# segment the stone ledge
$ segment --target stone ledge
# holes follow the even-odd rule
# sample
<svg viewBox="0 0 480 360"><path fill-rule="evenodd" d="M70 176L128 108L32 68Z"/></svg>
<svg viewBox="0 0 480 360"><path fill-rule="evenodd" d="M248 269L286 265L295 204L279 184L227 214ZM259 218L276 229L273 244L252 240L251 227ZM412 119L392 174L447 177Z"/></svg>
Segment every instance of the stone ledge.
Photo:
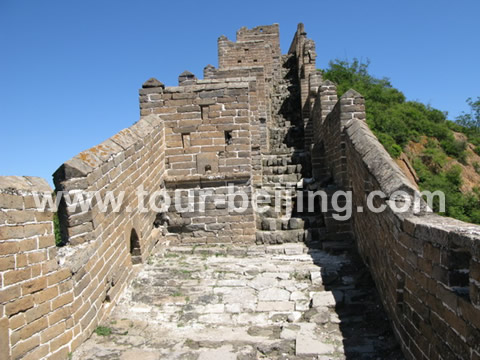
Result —
<svg viewBox="0 0 480 360"><path fill-rule="evenodd" d="M468 249L474 257L480 257L480 225L471 224L447 217L443 217L435 214L430 214L421 216L407 216L403 221L403 230L412 236L426 242L432 243L444 248L449 248L454 247Z"/></svg>
<svg viewBox="0 0 480 360"><path fill-rule="evenodd" d="M142 142L144 138L152 133L161 126L162 122L159 116L152 114L142 118L137 122L128 128L122 130L100 144L82 152L71 159L67 161L58 168L53 175L55 184L57 189L62 188L62 182L75 178L83 178L115 157L138 143Z"/></svg>
<svg viewBox="0 0 480 360"><path fill-rule="evenodd" d="M7 193L12 194L23 195L23 193L29 193L46 192L51 193L52 189L51 188L45 179L39 177L21 176L0 176L0 193Z"/></svg>
<svg viewBox="0 0 480 360"><path fill-rule="evenodd" d="M250 179L252 175L248 172L242 172L234 173L230 172L230 173L215 174L209 175L197 175L175 176L166 176L164 179L166 188L171 189L179 188L183 188L186 186L190 187L194 185L207 186L227 186L230 182L239 183L247 183Z"/></svg>
<svg viewBox="0 0 480 360"><path fill-rule="evenodd" d="M369 171L375 178L378 182L382 191L388 196L399 190L405 191L411 195L415 194L418 191L415 186L411 184L391 157L368 127L365 122L357 119L351 119L345 126L344 130L350 140L355 151L359 154Z"/></svg>

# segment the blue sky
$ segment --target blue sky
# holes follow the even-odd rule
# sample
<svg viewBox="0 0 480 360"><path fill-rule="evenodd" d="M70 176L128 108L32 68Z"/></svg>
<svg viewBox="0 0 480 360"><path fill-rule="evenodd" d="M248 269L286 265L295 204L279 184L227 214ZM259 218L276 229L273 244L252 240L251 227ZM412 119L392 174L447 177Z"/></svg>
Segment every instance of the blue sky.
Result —
<svg viewBox="0 0 480 360"><path fill-rule="evenodd" d="M81 151L99 143L139 119L138 90L146 79L154 77L168 85L176 85L178 74L187 69L201 77L203 67L209 63L217 65L216 39L222 34L234 40L236 30L241 27L280 23L282 52L287 51L298 22L304 22L308 34L317 44L317 66L324 69L332 58L371 60L370 71L376 76L390 78L393 85L403 91L408 99L422 101L450 114L450 119L468 109L464 99L480 96L479 46L480 26L480 1L411 0L275 1L188 1L60 0L0 0L0 120L1 128L0 175L24 175L41 176L51 182L51 175L61 164Z"/></svg>

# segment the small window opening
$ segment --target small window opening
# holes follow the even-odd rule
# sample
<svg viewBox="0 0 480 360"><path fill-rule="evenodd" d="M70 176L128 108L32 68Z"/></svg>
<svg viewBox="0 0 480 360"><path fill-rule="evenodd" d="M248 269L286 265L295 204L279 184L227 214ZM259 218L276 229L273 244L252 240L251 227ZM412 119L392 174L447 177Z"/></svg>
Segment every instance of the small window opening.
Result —
<svg viewBox="0 0 480 360"><path fill-rule="evenodd" d="M132 264L137 264L141 262L141 256L140 241L137 233L135 229L131 229L130 240L130 251L132 259Z"/></svg>
<svg viewBox="0 0 480 360"><path fill-rule="evenodd" d="M241 63L243 61L239 60L238 59L237 63Z"/></svg>
<svg viewBox="0 0 480 360"><path fill-rule="evenodd" d="M247 52L250 50L248 48L243 50L245 50L245 52Z"/></svg>
<svg viewBox="0 0 480 360"><path fill-rule="evenodd" d="M211 172L211 165L206 165L205 168L205 173L210 172Z"/></svg>
<svg viewBox="0 0 480 360"><path fill-rule="evenodd" d="M404 295L405 279L403 274L397 274L396 277L396 303L397 307L401 310L403 309L404 301Z"/></svg>
<svg viewBox="0 0 480 360"><path fill-rule="evenodd" d="M450 249L447 254L448 274L448 285L454 292L463 297L469 298L469 285L470 267L471 255L469 251L465 249Z"/></svg>
<svg viewBox="0 0 480 360"><path fill-rule="evenodd" d="M233 143L232 132L230 129L229 131L225 131L224 134L225 138L225 142L227 145L231 145Z"/></svg>
<svg viewBox="0 0 480 360"><path fill-rule="evenodd" d="M182 142L183 148L186 148L190 146L190 133L183 133L182 136Z"/></svg>
<svg viewBox="0 0 480 360"><path fill-rule="evenodd" d="M259 30L261 34L262 32L263 34L263 28L262 28Z"/></svg>
<svg viewBox="0 0 480 360"><path fill-rule="evenodd" d="M257 62L257 59L254 59L253 62Z"/></svg>

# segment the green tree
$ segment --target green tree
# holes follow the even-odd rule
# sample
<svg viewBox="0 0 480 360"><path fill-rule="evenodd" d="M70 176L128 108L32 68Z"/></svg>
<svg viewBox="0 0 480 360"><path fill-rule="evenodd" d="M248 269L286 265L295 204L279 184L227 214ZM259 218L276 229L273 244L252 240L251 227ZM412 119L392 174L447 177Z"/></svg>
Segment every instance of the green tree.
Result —
<svg viewBox="0 0 480 360"><path fill-rule="evenodd" d="M480 97L477 97L476 101L469 97L466 101L470 108L470 113L461 112L463 113L456 118L457 123L475 133L480 133Z"/></svg>

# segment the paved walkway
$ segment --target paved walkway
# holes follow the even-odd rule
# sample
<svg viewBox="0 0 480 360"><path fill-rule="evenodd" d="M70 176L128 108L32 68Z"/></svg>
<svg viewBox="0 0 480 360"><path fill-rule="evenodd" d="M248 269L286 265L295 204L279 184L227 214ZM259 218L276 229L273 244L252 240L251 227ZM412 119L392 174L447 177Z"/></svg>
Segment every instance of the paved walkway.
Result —
<svg viewBox="0 0 480 360"><path fill-rule="evenodd" d="M73 354L73 359L124 359L146 360L169 359L205 360L304 359L402 359L367 272L355 254L331 254L318 250L309 250L302 243L273 246L230 247L177 247L158 251L140 270L136 278L102 329L98 329L103 335L95 334Z"/></svg>

